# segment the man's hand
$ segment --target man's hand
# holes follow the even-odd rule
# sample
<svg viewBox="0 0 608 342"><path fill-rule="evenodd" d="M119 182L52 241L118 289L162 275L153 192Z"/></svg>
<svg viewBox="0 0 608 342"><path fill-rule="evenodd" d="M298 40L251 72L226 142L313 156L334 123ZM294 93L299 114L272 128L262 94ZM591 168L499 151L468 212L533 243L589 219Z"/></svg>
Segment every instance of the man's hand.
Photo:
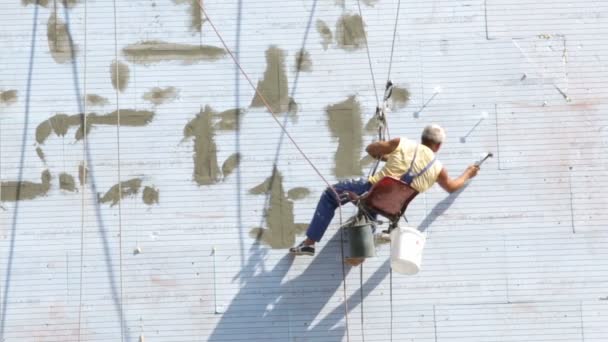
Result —
<svg viewBox="0 0 608 342"><path fill-rule="evenodd" d="M450 193L457 191L463 187L469 179L471 179L475 177L480 169L478 165L473 164L467 167L463 173L457 179L452 179L448 174L447 169L443 168L438 176L437 181L441 187L445 190Z"/></svg>
<svg viewBox="0 0 608 342"><path fill-rule="evenodd" d="M475 177L478 173L480 169L480 168L478 165L475 164L468 166L464 173L467 175L468 179L471 179Z"/></svg>
<svg viewBox="0 0 608 342"><path fill-rule="evenodd" d="M366 152L371 156L376 159L380 159L386 161L386 156L395 150L398 146L400 142L400 138L395 138L388 141L379 141L369 144L366 148Z"/></svg>

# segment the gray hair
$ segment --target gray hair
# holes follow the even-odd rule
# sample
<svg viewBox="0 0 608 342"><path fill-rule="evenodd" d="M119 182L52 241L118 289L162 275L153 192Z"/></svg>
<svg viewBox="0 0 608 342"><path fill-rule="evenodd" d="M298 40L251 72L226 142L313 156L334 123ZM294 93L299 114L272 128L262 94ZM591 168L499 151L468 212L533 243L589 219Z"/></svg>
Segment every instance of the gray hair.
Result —
<svg viewBox="0 0 608 342"><path fill-rule="evenodd" d="M443 143L444 140L446 135L444 129L440 126L436 124L433 124L426 126L423 131L421 137L423 141L427 141L432 143L439 144Z"/></svg>

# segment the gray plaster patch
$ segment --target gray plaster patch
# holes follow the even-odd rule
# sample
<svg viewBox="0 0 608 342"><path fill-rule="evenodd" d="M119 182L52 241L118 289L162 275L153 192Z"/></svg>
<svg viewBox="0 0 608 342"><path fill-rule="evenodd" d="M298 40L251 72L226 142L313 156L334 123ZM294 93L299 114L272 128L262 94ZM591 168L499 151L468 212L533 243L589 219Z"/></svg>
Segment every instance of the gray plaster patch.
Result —
<svg viewBox="0 0 608 342"><path fill-rule="evenodd" d="M109 100L106 98L99 95L93 94L88 94L86 97L86 102L88 106L103 106L109 104Z"/></svg>
<svg viewBox="0 0 608 342"><path fill-rule="evenodd" d="M16 95L18 94L17 90L6 90L8 91L4 91L0 92L0 103L2 104L9 105L14 104L17 100L18 96Z"/></svg>
<svg viewBox="0 0 608 342"><path fill-rule="evenodd" d="M145 65L170 61L178 61L184 64L193 64L202 61L214 61L222 58L227 54L224 49L217 47L205 45L193 45L173 43L169 43L161 41L146 41L128 45L123 48L123 53L127 58L131 62Z"/></svg>
<svg viewBox="0 0 608 342"><path fill-rule="evenodd" d="M21 4L24 6L32 5L36 5L36 4L43 7L48 7L49 3L50 0L21 0Z"/></svg>
<svg viewBox="0 0 608 342"><path fill-rule="evenodd" d="M149 101L155 105L159 105L165 103L173 101L178 97L178 90L174 87L170 86L165 88L155 87L151 89L143 95L143 99Z"/></svg>
<svg viewBox="0 0 608 342"><path fill-rule="evenodd" d="M286 112L290 111L290 104L291 100L288 93L288 88L285 64L285 52L275 46L270 46L266 52L266 60L267 66L262 80L258 81L257 87L257 91L251 103L251 107L266 107L261 97L258 93L262 95L275 114Z"/></svg>
<svg viewBox="0 0 608 342"><path fill-rule="evenodd" d="M328 119L328 123L332 136L338 139L338 147L335 156L335 175L339 178L362 175L362 169L360 161L363 142L362 137L362 122L360 105L354 96L350 96L349 98L342 102L326 107L326 112Z"/></svg>
<svg viewBox="0 0 608 342"><path fill-rule="evenodd" d="M195 118L186 125L183 132L184 138L194 137L194 153L193 157L194 165L194 169L193 178L198 185L210 185L218 182L220 178L220 170L217 158L217 147L214 138L215 134L215 130L213 126L213 117L216 114L210 106L205 106L205 109L200 111Z"/></svg>
<svg viewBox="0 0 608 342"><path fill-rule="evenodd" d="M26 200L30 200L47 194L50 189L50 184L51 176L49 170L44 170L41 175L41 183L35 183L27 181L13 181L1 182L0 185L1 201L4 202L6 201L11 202Z"/></svg>
<svg viewBox="0 0 608 342"><path fill-rule="evenodd" d="M391 98L394 110L395 109L400 109L406 107L409 102L411 94L410 93L408 89L399 87L398 86L394 86L392 92Z"/></svg>
<svg viewBox="0 0 608 342"><path fill-rule="evenodd" d="M309 194L310 196L310 191L308 188L302 187L299 187L291 189L287 192L287 197L292 200L300 200L306 198Z"/></svg>
<svg viewBox="0 0 608 342"><path fill-rule="evenodd" d="M353 15L345 14L338 20L336 28L336 42L339 47L347 51L351 51L365 47L366 39L366 34L363 19L357 14Z"/></svg>
<svg viewBox="0 0 608 342"><path fill-rule="evenodd" d="M299 71L309 72L312 71L312 60L309 53L306 50L302 49L296 54L295 58L296 70Z"/></svg>
<svg viewBox="0 0 608 342"><path fill-rule="evenodd" d="M146 186L143 191L142 198L144 203L148 205L157 204L159 203L159 190L152 187Z"/></svg>
<svg viewBox="0 0 608 342"><path fill-rule="evenodd" d="M111 207L115 205L123 199L129 196L134 195L138 193L141 187L142 180L138 178L132 178L134 179L127 180L113 186L108 190L104 196L99 199L101 203L110 203Z"/></svg>
<svg viewBox="0 0 608 342"><path fill-rule="evenodd" d="M259 195L264 194L269 195L269 204L265 211L265 218L268 228L260 227L251 229L249 233L251 237L264 243L272 248L287 248L292 246L295 242L295 237L303 233L307 229L307 224L299 224L294 222L293 203L286 195L283 185L283 178L280 172L274 167L272 175L261 184L251 189L250 193Z"/></svg>
<svg viewBox="0 0 608 342"><path fill-rule="evenodd" d="M76 56L77 50L76 46L71 44L71 43L67 26L62 20L57 17L56 13L52 13L47 23L47 39L50 53L56 63L64 64L72 61L72 59Z"/></svg>
<svg viewBox="0 0 608 342"><path fill-rule="evenodd" d="M316 26L317 30L321 37L321 43L323 47L324 50L327 50L330 44L332 44L333 40L333 34L331 30L327 24L323 21L319 19L316 22Z"/></svg>
<svg viewBox="0 0 608 342"><path fill-rule="evenodd" d="M372 6L372 7L380 1L378 0L362 0L363 3L368 6Z"/></svg>
<svg viewBox="0 0 608 342"><path fill-rule="evenodd" d="M78 172L79 182L82 187L87 181L88 177L88 168L86 168L84 164L80 164L78 170Z"/></svg>
<svg viewBox="0 0 608 342"><path fill-rule="evenodd" d="M86 124L86 133L89 134L92 127L98 125L118 125L120 120L120 127L139 127L144 126L150 123L154 117L155 113L151 111L143 110L121 109L103 115L91 114L87 115ZM80 140L84 138L84 125L80 125L75 134L75 139Z"/></svg>
<svg viewBox="0 0 608 342"><path fill-rule="evenodd" d="M225 160L222 166L222 171L223 177L224 179L234 172L235 169L239 166L241 158L239 153L234 153L229 157Z"/></svg>
<svg viewBox="0 0 608 342"><path fill-rule="evenodd" d="M215 128L219 130L234 130L238 129L237 124L238 120L238 116L244 112L239 109L229 109L216 115L221 119L215 124Z"/></svg>
<svg viewBox="0 0 608 342"><path fill-rule="evenodd" d="M190 21L189 25L191 31L196 32L200 32L202 28L204 21L200 4L198 0L172 0L176 4L189 4ZM200 0L201 4L204 0Z"/></svg>
<svg viewBox="0 0 608 342"><path fill-rule="evenodd" d="M114 60L110 67L111 79L113 87L121 92L125 90L128 84L130 76L130 71L128 65L120 61Z"/></svg>
<svg viewBox="0 0 608 342"><path fill-rule="evenodd" d="M78 127L75 136L76 141L84 138L85 129L84 126L84 116L81 114L70 115L62 114L57 114L39 124L36 130L36 140L39 144L43 144L50 135L54 133L58 136L65 136L70 128L74 127ZM89 133L92 126L97 125L118 125L119 120L118 115L120 111L120 125L133 127L144 126L151 122L155 114L151 111L141 110L121 109L104 115L92 114L87 115L86 120L86 132Z"/></svg>
<svg viewBox="0 0 608 342"><path fill-rule="evenodd" d="M36 152L39 158L44 162L46 161L44 152L43 151L40 147L37 147L36 150Z"/></svg>
<svg viewBox="0 0 608 342"><path fill-rule="evenodd" d="M70 175L66 173L61 173L59 177L60 187L60 189L71 192L73 192L76 190L74 178Z"/></svg>

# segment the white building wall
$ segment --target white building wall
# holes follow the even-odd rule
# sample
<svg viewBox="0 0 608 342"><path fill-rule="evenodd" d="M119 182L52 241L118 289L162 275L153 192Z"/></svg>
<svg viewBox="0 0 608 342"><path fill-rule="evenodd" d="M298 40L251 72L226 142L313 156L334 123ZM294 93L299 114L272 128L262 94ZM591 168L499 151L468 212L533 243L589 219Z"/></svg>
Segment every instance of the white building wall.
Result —
<svg viewBox="0 0 608 342"><path fill-rule="evenodd" d="M209 21L193 0L102 1L64 0L7 0L0 2L0 197L0 341L414 341L419 342L606 341L608 316L607 189L606 45L608 2L587 0L402 1L388 0L203 1ZM465 190L450 196L437 187L418 197L408 210L409 223L429 233L421 272L413 277L390 273L388 245L378 247L377 256L358 268L342 267L338 214L313 258L287 256L287 247L298 242L326 185L265 109L254 102L255 91L226 52L213 60L200 59L225 47L210 25L212 21L249 78L279 110L277 117L310 161L329 182L367 174L372 166L337 162L336 154L364 157L364 148L375 136L363 128L372 117L388 74L395 17L399 13L390 79L411 94L408 103L394 103L389 118L390 135L417 138L423 126L434 121L444 126L449 134L439 156L454 177L487 150L495 154ZM336 38L340 17L358 15L360 4L376 85L374 89L366 46L342 46ZM356 110L338 113L342 123L331 128L326 108L350 99ZM310 70L297 71L296 56L302 47L310 54ZM129 52L144 41L157 46L144 57ZM279 173L270 193L261 185L273 175L274 163ZM112 82L113 61L120 61L119 82ZM81 164L90 170L83 185L78 179ZM91 125L85 135L77 136L83 118ZM298 112L285 115L291 96ZM343 209L342 221L355 212L351 205ZM242 112L237 123L228 111L239 108ZM283 65L275 59L280 50L284 55ZM195 161L203 177L196 180ZM42 180L47 169L51 180Z"/></svg>

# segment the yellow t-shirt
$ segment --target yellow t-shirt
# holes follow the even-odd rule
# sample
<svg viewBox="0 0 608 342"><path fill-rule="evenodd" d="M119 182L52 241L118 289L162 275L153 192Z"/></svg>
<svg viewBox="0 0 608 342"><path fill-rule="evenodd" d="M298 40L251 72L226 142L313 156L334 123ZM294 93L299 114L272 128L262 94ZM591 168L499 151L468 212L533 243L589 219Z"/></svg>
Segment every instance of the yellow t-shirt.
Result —
<svg viewBox="0 0 608 342"><path fill-rule="evenodd" d="M402 137L398 146L395 150L386 156L387 160L383 168L377 173L369 178L369 181L374 184L384 177L389 176L400 178L406 173L409 168L413 158L416 148L418 149L412 170L412 174L417 174L427 166L435 157L434 152L426 146L406 138ZM443 167L440 161L436 160L432 166L423 174L415 178L411 185L415 189L421 193L427 190L436 182L437 178Z"/></svg>

